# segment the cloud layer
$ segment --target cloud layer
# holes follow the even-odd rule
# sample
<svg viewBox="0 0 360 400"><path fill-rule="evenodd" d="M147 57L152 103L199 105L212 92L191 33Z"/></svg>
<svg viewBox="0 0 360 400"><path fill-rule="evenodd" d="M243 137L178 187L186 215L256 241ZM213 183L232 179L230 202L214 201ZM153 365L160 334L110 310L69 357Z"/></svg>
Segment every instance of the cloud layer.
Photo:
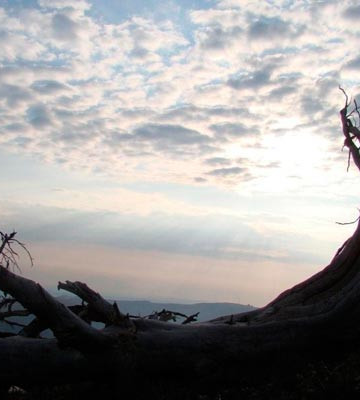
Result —
<svg viewBox="0 0 360 400"><path fill-rule="evenodd" d="M277 1L271 4L240 1L217 1L206 7L199 2L196 9L174 8L171 13L149 12L140 7L125 19L107 21L96 2L39 1L33 6L12 8L3 6L0 11L2 53L0 57L0 77L2 145L13 151L26 152L69 167L101 172L122 179L152 179L196 184L202 182L221 185L240 185L262 176L260 160L278 161L266 144L266 139L288 131L301 133L306 128L313 134L332 138L332 132L337 128L336 111L343 98L336 87L340 83L356 94L358 90L356 74L359 58L354 50L358 41L358 32L353 23L359 7L351 1L318 3ZM251 174L242 174L236 165L229 166L229 162L245 156L255 148L257 156L251 164L244 164L241 168L251 168ZM208 168L209 153L213 158L226 160L217 170ZM279 122L293 120L279 129ZM138 168L139 160L145 161L142 169Z"/></svg>
<svg viewBox="0 0 360 400"><path fill-rule="evenodd" d="M354 173L346 174L347 155L341 152L342 142L338 113L344 102L339 83L355 98L360 92L360 56L357 50L360 34L356 24L360 11L357 1L327 2L289 1L256 2L248 0L99 2L82 0L41 0L30 2L0 2L0 142L3 165L0 183L5 187L0 210L7 225L23 231L26 238L34 242L66 240L111 246L124 250L211 258L215 260L240 260L244 263L277 263L291 265L322 262L338 234L328 235L329 224L348 207L355 207L358 196ZM317 235L328 240L323 246L318 245L319 254L309 251ZM33 170L27 157L42 166Z"/></svg>

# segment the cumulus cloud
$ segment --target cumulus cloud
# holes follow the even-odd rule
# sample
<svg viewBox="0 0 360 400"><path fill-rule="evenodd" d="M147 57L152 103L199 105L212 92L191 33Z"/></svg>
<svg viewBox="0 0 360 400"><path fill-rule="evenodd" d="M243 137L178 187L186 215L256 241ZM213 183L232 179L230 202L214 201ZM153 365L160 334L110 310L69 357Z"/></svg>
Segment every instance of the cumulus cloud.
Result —
<svg viewBox="0 0 360 400"><path fill-rule="evenodd" d="M230 87L237 90L246 89L257 89L270 84L271 72L268 68L262 68L262 69L245 74L238 77L230 78L227 83Z"/></svg>
<svg viewBox="0 0 360 400"><path fill-rule="evenodd" d="M164 110L165 111L156 117L160 120L183 121L200 121L206 123L213 120L226 120L240 117L245 118L249 118L251 114L247 107L234 107L230 105L220 106L210 106L206 107L202 106L197 106L193 104L188 104L184 105L181 105Z"/></svg>
<svg viewBox="0 0 360 400"><path fill-rule="evenodd" d="M203 183L208 181L204 178L202 177L201 177L196 177L195 176L194 181L198 183Z"/></svg>
<svg viewBox="0 0 360 400"><path fill-rule="evenodd" d="M17 85L5 84L0 85L0 94L2 98L2 99L6 100L7 106L10 108L18 107L21 104L23 104L27 102L32 99L31 93L25 88Z"/></svg>
<svg viewBox="0 0 360 400"><path fill-rule="evenodd" d="M344 68L350 70L358 70L360 67L360 56L353 58L345 64Z"/></svg>
<svg viewBox="0 0 360 400"><path fill-rule="evenodd" d="M49 126L51 126L52 122L51 114L50 113L46 106L42 104L34 104L28 108L26 113L28 122L35 128L43 128Z"/></svg>
<svg viewBox="0 0 360 400"><path fill-rule="evenodd" d="M357 21L360 16L360 6L358 5L354 5L347 7L343 12L343 16L347 19L351 21Z"/></svg>
<svg viewBox="0 0 360 400"><path fill-rule="evenodd" d="M297 27L295 21L288 22L277 16L269 17L261 16L249 25L248 30L248 35L250 39L255 40L270 41L276 39L294 38L300 35L303 31L305 27Z"/></svg>
<svg viewBox="0 0 360 400"><path fill-rule="evenodd" d="M42 94L48 94L52 95L55 93L61 92L65 91L69 89L67 86L62 83L55 80L37 80L32 83L30 87L35 91Z"/></svg>
<svg viewBox="0 0 360 400"><path fill-rule="evenodd" d="M250 25L248 30L248 34L251 39L264 40L271 40L274 38L289 34L291 25L279 18L272 18L262 17Z"/></svg>
<svg viewBox="0 0 360 400"><path fill-rule="evenodd" d="M230 167L228 168L219 168L212 170L208 172L208 175L224 177L231 176L243 175L248 171L244 168L238 167Z"/></svg>
<svg viewBox="0 0 360 400"><path fill-rule="evenodd" d="M162 124L148 123L137 127L130 133L114 133L104 141L110 146L116 146L120 144L126 145L133 149L134 152L142 152L148 148L151 152L162 153L170 155L185 156L198 153L205 153L217 150L211 146L213 140L209 136L202 134L195 130L184 127L180 125L170 124Z"/></svg>
<svg viewBox="0 0 360 400"><path fill-rule="evenodd" d="M89 2L85 0L76 0L78 1L74 2L71 0L38 0L38 3L41 7L53 9L63 9L67 8L68 9L72 9L74 8L82 11L88 10L91 6Z"/></svg>
<svg viewBox="0 0 360 400"><path fill-rule="evenodd" d="M76 23L70 18L64 14L60 13L56 13L52 18L51 24L54 35L56 39L68 41L75 40L78 38L78 27Z"/></svg>
<svg viewBox="0 0 360 400"><path fill-rule="evenodd" d="M246 136L252 135L256 135L260 132L256 126L247 126L242 123L221 123L217 124L210 125L210 128L218 137L229 138L235 139L233 138L240 138Z"/></svg>
<svg viewBox="0 0 360 400"><path fill-rule="evenodd" d="M269 99L273 101L277 101L281 100L288 95L296 93L297 89L295 86L282 86L271 90L269 93Z"/></svg>
<svg viewBox="0 0 360 400"><path fill-rule="evenodd" d="M137 140L152 141L152 142L163 143L166 145L192 145L196 144L209 143L210 138L194 130L185 128L185 127L178 125L169 125L151 124L147 124L142 126L135 129L134 134Z"/></svg>
<svg viewBox="0 0 360 400"><path fill-rule="evenodd" d="M318 112L323 110L323 107L321 103L318 98L314 98L313 96L309 95L304 95L301 99L301 104L303 112L308 115L311 116Z"/></svg>
<svg viewBox="0 0 360 400"><path fill-rule="evenodd" d="M211 157L213 158L209 158L205 160L204 159L204 163L210 165L227 165L231 164L231 160L227 159L229 158L219 157Z"/></svg>
<svg viewBox="0 0 360 400"><path fill-rule="evenodd" d="M216 26L211 26L205 29L198 34L198 40L200 44L201 48L208 50L222 50L227 47L231 45L235 41L240 38L244 30L239 26L232 27L228 29L226 29L221 26Z"/></svg>

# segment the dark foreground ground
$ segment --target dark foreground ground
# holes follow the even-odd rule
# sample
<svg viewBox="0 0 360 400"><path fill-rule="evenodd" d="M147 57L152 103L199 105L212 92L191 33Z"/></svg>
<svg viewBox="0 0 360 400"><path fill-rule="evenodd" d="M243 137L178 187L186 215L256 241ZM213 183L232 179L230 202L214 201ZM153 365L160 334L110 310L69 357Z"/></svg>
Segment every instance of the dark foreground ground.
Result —
<svg viewBox="0 0 360 400"><path fill-rule="evenodd" d="M345 399L360 399L360 346L351 344L345 349L334 349L331 354L314 355L305 353L295 356L286 354L278 355L272 360L268 360L241 367L217 381L213 380L187 377L179 377L175 380L170 380L163 377L154 377L150 379L144 376L141 381L133 382L120 376L117 382L107 383L86 382L74 385L39 387L35 387L23 392L13 387L8 395L1 396L1 398L15 400L65 400L98 399L110 400L115 399L152 400L205 400L262 399L286 400L299 399ZM269 365L264 369L263 364Z"/></svg>

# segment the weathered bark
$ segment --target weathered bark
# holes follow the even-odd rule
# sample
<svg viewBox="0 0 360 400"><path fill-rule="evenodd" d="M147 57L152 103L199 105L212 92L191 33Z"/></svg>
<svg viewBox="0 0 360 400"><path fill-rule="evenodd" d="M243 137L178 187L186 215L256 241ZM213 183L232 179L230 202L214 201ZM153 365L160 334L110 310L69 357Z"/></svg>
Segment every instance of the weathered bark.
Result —
<svg viewBox="0 0 360 400"><path fill-rule="evenodd" d="M314 348L344 341L359 334L359 326L355 323L360 315L360 224L354 234L336 255L329 266L304 282L283 293L263 308L247 313L222 317L209 322L183 325L144 319L133 319L131 324L122 323L127 317L123 317L101 330L96 330L56 300L37 284L0 267L0 289L9 293L53 330L56 339L39 339L19 337L4 338L0 340L0 377L1 381L19 385L31 382L65 382L84 379L110 377L122 371L135 375L145 371L152 373L165 372L169 374L182 372L199 376L229 368L239 368L251 360L271 354ZM113 311L113 306L98 295L89 295L86 299L89 305L96 306L99 313L103 312L106 320L107 310ZM86 287L76 283L72 284L68 282L67 287ZM94 294L86 285L88 292Z"/></svg>
<svg viewBox="0 0 360 400"><path fill-rule="evenodd" d="M107 346L116 340L93 328L53 297L38 284L28 279L16 275L1 265L0 270L0 289L6 293L10 294L28 310L42 320L46 322L48 326L54 333L61 343L78 348L90 348L98 346Z"/></svg>

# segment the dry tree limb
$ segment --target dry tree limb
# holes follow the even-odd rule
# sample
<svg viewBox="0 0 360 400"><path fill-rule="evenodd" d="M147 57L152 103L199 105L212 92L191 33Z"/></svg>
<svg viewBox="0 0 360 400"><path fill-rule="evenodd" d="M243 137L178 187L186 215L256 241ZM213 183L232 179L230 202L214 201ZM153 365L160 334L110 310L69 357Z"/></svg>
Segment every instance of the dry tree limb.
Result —
<svg viewBox="0 0 360 400"><path fill-rule="evenodd" d="M349 105L348 96L343 88L339 87L340 90L344 93L345 97L345 104L343 108L340 112L342 127L345 138L344 142L344 146L348 147L350 153L351 153L353 160L355 164L360 171L360 158L359 149L354 142L354 139L357 138L357 134L358 128L354 129L354 126L349 118L348 109ZM357 109L357 103L355 103L356 107ZM353 132L354 136L351 135ZM349 169L349 163L348 166Z"/></svg>
<svg viewBox="0 0 360 400"><path fill-rule="evenodd" d="M35 317L29 324L25 326L19 331L18 335L23 337L32 338L39 338L41 333L42 332L49 328L48 324L44 321L39 319L40 318Z"/></svg>
<svg viewBox="0 0 360 400"><path fill-rule="evenodd" d="M188 316L186 314L174 311L164 309L159 312L155 310L152 314L142 317L145 319L156 320L164 322L168 322L171 321L176 322L178 317L183 318L184 318L184 321L182 321L182 324L189 324L189 323L197 321L197 318L199 314L199 312L196 313L192 315Z"/></svg>
<svg viewBox="0 0 360 400"><path fill-rule="evenodd" d="M45 321L55 333L57 339L40 339L12 337L0 339L0 380L14 384L30 382L68 382L74 379L110 379L123 371L138 378L144 374L161 374L165 371L168 376L177 376L181 373L190 376L200 376L205 379L209 374L209 364L215 378L217 371L234 370L241 371L249 361L264 357L268 359L279 353L300 352L305 348L312 351L356 338L359 330L356 323L360 316L360 221L355 233L337 253L328 267L307 280L284 292L265 307L251 312L222 317L210 322L189 324L171 324L156 320L139 318L132 320L137 330L132 335L123 327L111 325L100 331L94 330L71 311L61 305L34 282L15 275L4 267L0 267L0 289L5 290L18 299L26 308Z"/></svg>
<svg viewBox="0 0 360 400"><path fill-rule="evenodd" d="M113 338L98 331L90 326L65 306L52 297L49 293L38 284L28 279L16 275L4 267L0 266L0 289L10 294L20 302L23 306L42 320L45 321L54 334L61 343L78 348L88 348L99 346L106 346L110 345L114 342Z"/></svg>
<svg viewBox="0 0 360 400"><path fill-rule="evenodd" d="M191 315L186 318L182 323L184 325L189 323L196 322L199 314L199 312L196 313Z"/></svg>
<svg viewBox="0 0 360 400"><path fill-rule="evenodd" d="M22 330L17 333L21 336L27 337L38 338L43 331L50 328L49 324L45 321L35 317L28 325L24 326ZM81 305L73 305L68 307L68 309L79 317L88 324L91 324L92 321L103 322L101 318L100 320L97 315L90 313L87 306Z"/></svg>
<svg viewBox="0 0 360 400"><path fill-rule="evenodd" d="M77 281L73 282L69 281L64 282L59 282L57 286L58 290L62 289L76 295L84 302L88 303L89 307L90 307L100 315L105 323L115 323L122 321L118 320L119 316L112 305L101 296L101 295L90 288L84 283ZM125 315L120 314L120 318L126 319Z"/></svg>
<svg viewBox="0 0 360 400"><path fill-rule="evenodd" d="M4 233L0 231L0 238L2 242L0 246L0 254L3 254L6 247L13 238L15 237L16 233L15 231L10 234Z"/></svg>
<svg viewBox="0 0 360 400"><path fill-rule="evenodd" d="M184 314L177 312L169 310L164 309L159 312L155 311L151 315L144 317L153 320L157 320L165 322L171 321L176 322L177 317L187 318L188 317Z"/></svg>
<svg viewBox="0 0 360 400"><path fill-rule="evenodd" d="M12 310L12 306L17 302L16 299L11 298L7 297L3 297L0 301L0 310L6 307L7 307L8 310Z"/></svg>
<svg viewBox="0 0 360 400"><path fill-rule="evenodd" d="M345 90L339 85L339 91L340 89L343 93L345 97L345 107L346 109L349 105L350 104L348 100L348 96Z"/></svg>
<svg viewBox="0 0 360 400"><path fill-rule="evenodd" d="M88 303L88 307L89 313L97 316L97 320L103 322L107 325L117 325L127 327L133 327L131 320L125 315L121 313L115 301L113 305L112 305L99 294L93 290L84 283L76 281L77 282L66 281L65 283L61 282L58 283L58 290L63 289L78 296L84 302Z"/></svg>
<svg viewBox="0 0 360 400"><path fill-rule="evenodd" d="M353 221L349 222L336 222L336 224L341 225L350 225L355 223L359 221L360 217L360 216L358 217Z"/></svg>
<svg viewBox="0 0 360 400"><path fill-rule="evenodd" d="M21 272L21 270L17 260L19 257L18 253L14 250L13 245L14 244L18 245L21 249L25 251L30 261L31 266L33 266L34 262L33 258L31 254L28 250L25 244L17 240L15 237L17 233L15 231L9 234L0 231L0 238L1 242L0 249L0 265L4 262L7 268L11 266Z"/></svg>
<svg viewBox="0 0 360 400"><path fill-rule="evenodd" d="M18 327L22 328L26 327L26 325L18 322L7 320L6 318L2 318L2 321L6 323L6 324L11 326L14 327Z"/></svg>
<svg viewBox="0 0 360 400"><path fill-rule="evenodd" d="M14 310L2 312L0 312L0 320L4 320L5 318L14 317L23 317L28 316L31 314L28 310L24 309L20 310Z"/></svg>

